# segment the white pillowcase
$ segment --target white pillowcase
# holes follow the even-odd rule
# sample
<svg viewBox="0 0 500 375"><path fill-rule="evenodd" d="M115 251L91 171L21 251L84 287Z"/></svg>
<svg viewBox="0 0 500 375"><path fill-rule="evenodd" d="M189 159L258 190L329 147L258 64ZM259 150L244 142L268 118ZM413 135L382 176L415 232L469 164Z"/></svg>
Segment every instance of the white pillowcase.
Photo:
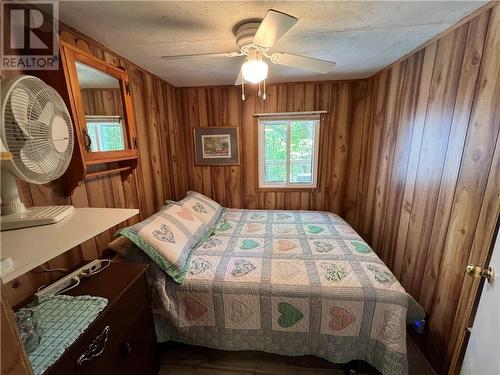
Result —
<svg viewBox="0 0 500 375"><path fill-rule="evenodd" d="M214 228L222 212L223 207L215 201L207 197L202 194L192 191L188 191L186 197L180 201L178 203L194 215L199 219L205 224L212 229Z"/></svg>
<svg viewBox="0 0 500 375"><path fill-rule="evenodd" d="M130 227L122 229L118 233L132 241L168 274L177 282L182 282L187 274L187 270L189 266L189 260L191 252L195 246L211 234L212 230L197 217L184 207L179 205L167 204L158 212L145 220Z"/></svg>

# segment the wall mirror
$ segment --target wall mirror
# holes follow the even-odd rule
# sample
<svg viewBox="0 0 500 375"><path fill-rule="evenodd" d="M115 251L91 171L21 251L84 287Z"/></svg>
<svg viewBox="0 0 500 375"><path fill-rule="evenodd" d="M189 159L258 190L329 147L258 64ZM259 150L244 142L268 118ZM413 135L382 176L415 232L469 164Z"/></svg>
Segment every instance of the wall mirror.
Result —
<svg viewBox="0 0 500 375"><path fill-rule="evenodd" d="M84 179L108 173L121 173L125 178L137 166L138 146L135 128L130 87L126 70L118 66L113 65L71 44L61 41L61 55L65 81L74 124L76 137L74 153L70 168L71 181L69 191Z"/></svg>
<svg viewBox="0 0 500 375"><path fill-rule="evenodd" d="M75 64L83 107L85 116L84 145L87 151L94 152L119 151L129 148L123 113L123 102L120 89L120 83L118 79L112 76L87 65L77 61Z"/></svg>

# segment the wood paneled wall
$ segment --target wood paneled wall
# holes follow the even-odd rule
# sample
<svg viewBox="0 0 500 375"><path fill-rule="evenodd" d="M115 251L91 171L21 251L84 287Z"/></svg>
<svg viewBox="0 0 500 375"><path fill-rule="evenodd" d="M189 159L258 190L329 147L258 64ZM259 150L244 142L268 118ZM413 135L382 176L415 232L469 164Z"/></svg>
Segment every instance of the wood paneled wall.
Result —
<svg viewBox="0 0 500 375"><path fill-rule="evenodd" d="M188 184L189 188L204 193L227 207L237 207L271 209L290 209L325 210L337 212L353 222L358 214L362 186L358 183L366 161L365 148L361 145L366 142L370 109L368 100L371 96L371 83L366 81L323 82L321 83L275 84L267 86L267 100L263 101L257 97L256 93L250 90L245 101L241 101L241 88L233 86L225 87L181 88L181 98L187 154ZM311 191L267 191L257 189L257 120L254 113L273 112L314 111L326 109L327 113L322 120L320 127L319 175L318 188ZM239 166L194 166L193 128L207 126L239 126L241 139L240 146L241 162Z"/></svg>
<svg viewBox="0 0 500 375"><path fill-rule="evenodd" d="M160 208L167 199L180 199L184 196L187 186L186 173L175 172L184 169L184 140L181 127L179 99L177 89L141 68L122 58L96 42L70 29L63 26L61 35L62 39L106 61L126 68L130 80L140 153L138 168L124 181L119 174L89 178L78 187L70 197L64 196L62 180L57 180L45 185L28 184L18 179L18 184L23 202L27 205L73 204L77 207L109 207L140 208L140 215L129 220L129 225L149 216ZM119 227L115 227L44 265L49 268L60 267L73 268L84 259L93 259L99 255ZM30 272L10 282L4 289L11 304L15 305L30 296L39 286L49 283L63 275L58 272ZM18 71L1 71L2 79L7 79L22 73Z"/></svg>
<svg viewBox="0 0 500 375"><path fill-rule="evenodd" d="M500 189L499 182L500 79L500 6L497 5L404 60L370 78L374 85L368 152L370 156L364 181L363 204L358 230L395 274L405 288L424 308L428 315L428 325L420 346L437 371L446 372L457 355L457 344L464 338L467 315L467 302L471 288L477 288L478 283L464 274L465 266L470 262L484 263L498 218Z"/></svg>
<svg viewBox="0 0 500 375"><path fill-rule="evenodd" d="M81 89L80 91L85 113L86 115L123 116L123 107L121 99L121 93L119 89L93 89Z"/></svg>
<svg viewBox="0 0 500 375"><path fill-rule="evenodd" d="M140 150L140 167L125 181L115 175L90 179L76 189L72 197L64 197L60 180L41 186L18 183L26 205L73 203L77 206L116 207L138 207L142 218L149 216L168 199L181 199L187 189L197 190L230 207L327 210L340 214L365 238L401 281L406 290L420 302L428 314L428 325L419 345L439 372L456 371L458 349L465 336L464 330L478 286L478 281L463 276L466 263L484 264L496 225L500 206L500 58L500 6L497 5L402 61L396 63L367 80L268 85L268 100L262 102L254 92L247 92L247 101L241 102L240 87L174 88L167 83L72 30L62 32L65 39L103 59L126 67L131 83ZM319 187L312 191L261 191L257 189L257 125L254 113L296 111L327 110L321 128ZM194 165L193 128L207 126L240 126L241 165L237 166L198 167ZM94 258L111 237L111 231L50 262L49 266L72 266L85 256ZM9 300L14 304L26 297L40 285L54 279L43 273L30 272L7 286ZM2 72L2 76L9 76L13 72Z"/></svg>

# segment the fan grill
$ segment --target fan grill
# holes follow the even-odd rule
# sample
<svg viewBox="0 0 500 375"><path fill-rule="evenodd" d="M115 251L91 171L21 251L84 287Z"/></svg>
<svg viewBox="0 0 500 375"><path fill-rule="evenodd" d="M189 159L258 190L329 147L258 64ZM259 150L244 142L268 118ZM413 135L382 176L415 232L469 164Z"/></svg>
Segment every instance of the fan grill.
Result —
<svg viewBox="0 0 500 375"><path fill-rule="evenodd" d="M13 84L4 105L4 127L2 136L4 143L13 156L13 164L18 174L23 178L31 182L40 183L45 183L62 176L70 161L73 149L73 130L71 120L63 100L57 92L38 78L26 76L20 79Z"/></svg>

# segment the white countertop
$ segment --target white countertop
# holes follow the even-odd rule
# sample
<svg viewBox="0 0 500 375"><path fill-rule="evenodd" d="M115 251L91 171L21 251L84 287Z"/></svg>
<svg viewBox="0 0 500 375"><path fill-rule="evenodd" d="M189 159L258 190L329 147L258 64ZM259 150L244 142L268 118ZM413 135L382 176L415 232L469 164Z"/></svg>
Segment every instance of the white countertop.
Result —
<svg viewBox="0 0 500 375"><path fill-rule="evenodd" d="M0 232L0 252L1 258L12 258L13 268L0 275L2 282L6 283L23 274L33 269L95 236L139 213L139 209L103 208L75 208L73 213L58 223L47 225Z"/></svg>

